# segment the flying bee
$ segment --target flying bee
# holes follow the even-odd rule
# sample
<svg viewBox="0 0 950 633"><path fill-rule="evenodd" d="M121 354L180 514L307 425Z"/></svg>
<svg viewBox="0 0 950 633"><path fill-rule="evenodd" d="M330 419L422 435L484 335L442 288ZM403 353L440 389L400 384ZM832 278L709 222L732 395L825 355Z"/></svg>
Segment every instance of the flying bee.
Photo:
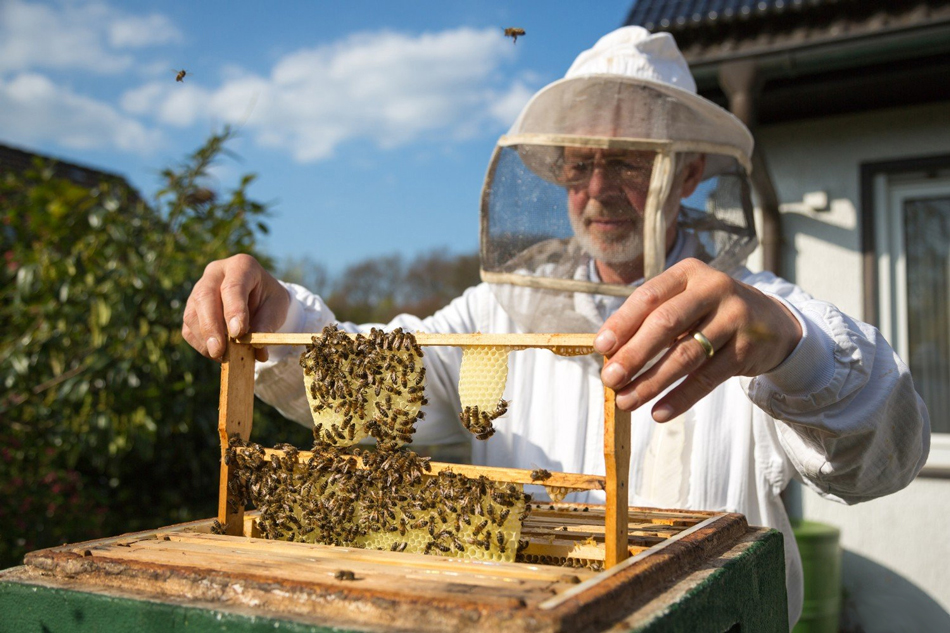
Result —
<svg viewBox="0 0 950 633"><path fill-rule="evenodd" d="M513 27L508 27L504 29L504 36L512 38L514 45L516 42L518 37L524 36L527 34L523 28Z"/></svg>
<svg viewBox="0 0 950 633"><path fill-rule="evenodd" d="M176 70L176 82L183 82L183 81L187 74L187 71L183 69L179 70Z"/></svg>

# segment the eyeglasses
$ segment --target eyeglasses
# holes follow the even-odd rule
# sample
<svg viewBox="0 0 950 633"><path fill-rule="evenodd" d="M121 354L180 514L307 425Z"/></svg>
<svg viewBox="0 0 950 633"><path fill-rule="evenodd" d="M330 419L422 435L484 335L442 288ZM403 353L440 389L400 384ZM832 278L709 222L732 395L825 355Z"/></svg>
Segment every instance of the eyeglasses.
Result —
<svg viewBox="0 0 950 633"><path fill-rule="evenodd" d="M574 186L585 184L589 181L596 168L601 168L606 178L634 188L645 188L649 186L653 165L653 161L640 156L602 156L592 155L588 156L567 157L562 156L553 168L556 181L561 185Z"/></svg>

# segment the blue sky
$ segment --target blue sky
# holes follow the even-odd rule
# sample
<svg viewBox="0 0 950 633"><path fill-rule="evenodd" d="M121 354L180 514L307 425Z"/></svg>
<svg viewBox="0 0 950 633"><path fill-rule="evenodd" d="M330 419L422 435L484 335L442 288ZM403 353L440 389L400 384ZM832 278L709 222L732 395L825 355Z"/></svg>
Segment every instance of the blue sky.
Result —
<svg viewBox="0 0 950 633"><path fill-rule="evenodd" d="M397 252L407 255L439 246L459 254L477 249L478 195L492 147L534 90L562 76L576 54L622 23L633 1L449 1L381 2L355 1L272 3L233 1L172 1L0 0L0 141L123 174L149 198L158 187L157 171L185 156L225 123L241 128L232 147L241 160L224 160L216 169L214 187L226 188L247 171L259 174L250 194L272 204L271 232L263 247L278 258L309 256L335 272L366 257ZM515 45L501 34L508 25L526 29ZM176 83L174 69L186 69L185 82Z"/></svg>

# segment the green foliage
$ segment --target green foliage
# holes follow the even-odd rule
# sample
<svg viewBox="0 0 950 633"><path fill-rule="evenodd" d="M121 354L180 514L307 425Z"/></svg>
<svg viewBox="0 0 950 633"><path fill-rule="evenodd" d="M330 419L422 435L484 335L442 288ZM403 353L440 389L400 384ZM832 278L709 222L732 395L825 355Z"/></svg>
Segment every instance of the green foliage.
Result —
<svg viewBox="0 0 950 633"><path fill-rule="evenodd" d="M57 176L55 167L38 162L24 174L0 174L0 460L0 568L19 563L24 553L33 549L213 516L216 511L219 465L217 422L220 366L196 353L181 339L181 318L190 290L208 262L242 252L254 255L267 267L272 263L257 249L256 236L265 230L266 207L247 196L254 176L246 175L235 189L220 197L207 186L209 167L224 153L230 132L215 135L181 164L161 171L164 185L150 205L120 179L110 177L91 189ZM317 286L342 320L385 322L399 312L432 313L478 279L477 256L451 257L437 250L406 263L397 255L372 259L351 267L337 283L331 283L323 268L306 259L289 263L287 279ZM275 411L259 402L255 405L254 440L268 446L283 441L306 447L312 440L309 430L281 419Z"/></svg>
<svg viewBox="0 0 950 633"><path fill-rule="evenodd" d="M191 287L207 262L243 251L268 262L256 249L255 233L264 229L265 206L248 198L251 175L220 200L205 186L209 169L232 134L227 130L214 136L181 165L162 171L165 185L151 206L121 181L105 181L90 190L54 175L53 167L39 163L23 174L6 173L0 184L0 321L0 508L0 567L18 563L25 551L54 544L214 515L220 450L216 432L219 366L195 353L181 338L181 316ZM268 429L263 411L260 426Z"/></svg>

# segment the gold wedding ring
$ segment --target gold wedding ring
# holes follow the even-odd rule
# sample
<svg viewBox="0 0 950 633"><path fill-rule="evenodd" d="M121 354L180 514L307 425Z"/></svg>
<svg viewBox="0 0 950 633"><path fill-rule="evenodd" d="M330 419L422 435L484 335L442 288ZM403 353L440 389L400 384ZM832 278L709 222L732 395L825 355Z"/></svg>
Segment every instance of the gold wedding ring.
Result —
<svg viewBox="0 0 950 633"><path fill-rule="evenodd" d="M715 353L715 349L707 337L697 330L693 332L692 336L701 346L707 358L712 358Z"/></svg>

